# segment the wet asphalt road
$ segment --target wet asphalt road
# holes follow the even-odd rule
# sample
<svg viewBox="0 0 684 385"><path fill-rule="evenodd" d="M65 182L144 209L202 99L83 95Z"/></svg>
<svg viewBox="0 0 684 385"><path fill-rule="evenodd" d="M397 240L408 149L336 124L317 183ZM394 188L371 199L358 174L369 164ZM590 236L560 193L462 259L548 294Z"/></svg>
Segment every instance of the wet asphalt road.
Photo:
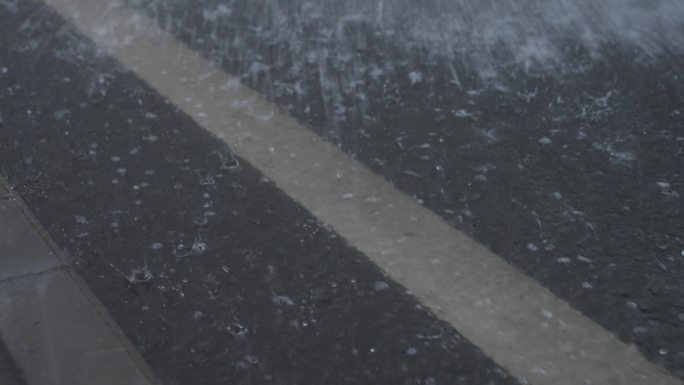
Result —
<svg viewBox="0 0 684 385"><path fill-rule="evenodd" d="M58 243L67 250L83 277L165 384L214 383L361 383L386 382L422 384L463 383L517 383L448 325L441 322L357 251L350 247L243 161L232 157L228 149L111 60L100 54L43 6L25 3L13 17L6 17L2 55L7 73L0 81L7 97L3 99L2 170ZM128 281L145 280L145 275L134 272L147 266L154 279L133 285ZM18 26L31 19L30 31Z"/></svg>
<svg viewBox="0 0 684 385"><path fill-rule="evenodd" d="M656 53L620 40L599 43L600 58L571 36L559 34L554 44L563 48L563 63L519 60L503 48L485 61L493 68L437 55L431 45L421 45L364 18L339 19L339 13L307 11L304 4L275 5L264 14L258 4L204 2L191 8L180 2L156 1L137 6L156 18L160 24L329 139L491 249L626 342L634 342L646 356L684 377L684 221L682 217L684 133L681 70L684 59L676 44ZM213 383L229 380L239 383L516 383L447 324L442 323L361 255L202 129L39 4L0 2L0 168L59 244L68 251L87 282L165 383ZM149 283L130 284L131 273L146 266L154 277Z"/></svg>
<svg viewBox="0 0 684 385"><path fill-rule="evenodd" d="M619 19L632 6L622 2L598 2L595 8L568 8L566 18L577 24L566 26L564 18L536 2L502 5L503 15L514 18L480 34L522 35L520 41L503 36L491 43L478 35L477 15L498 16L497 9L485 2L459 17L447 2L429 2L409 11L405 3L391 2L379 17L373 5L296 2L205 1L191 10L179 1L129 2L158 20L159 24L323 135L342 147L456 227L469 234L622 339L637 344L645 355L683 375L684 355L684 212L684 131L683 34L670 35L654 26L648 6L634 11L644 19ZM457 38L435 37L419 22L424 18L440 20L439 11L454 24L465 23L475 32L458 31ZM652 4L664 29L671 22L672 31L684 31L683 23L671 20L682 10L666 0ZM621 23L640 23L652 36L622 30ZM597 34L590 42L576 28ZM401 10L415 18L413 22L401 17ZM612 31L601 18L615 22Z"/></svg>
<svg viewBox="0 0 684 385"><path fill-rule="evenodd" d="M0 340L0 382L7 385L25 385L25 384L22 378L23 376L20 370L7 350L6 346Z"/></svg>

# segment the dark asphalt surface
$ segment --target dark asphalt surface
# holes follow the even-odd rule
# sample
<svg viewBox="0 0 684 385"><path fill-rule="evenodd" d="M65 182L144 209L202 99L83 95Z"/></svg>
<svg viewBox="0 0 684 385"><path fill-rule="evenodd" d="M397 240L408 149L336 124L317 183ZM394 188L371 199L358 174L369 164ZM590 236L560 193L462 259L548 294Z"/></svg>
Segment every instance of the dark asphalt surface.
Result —
<svg viewBox="0 0 684 385"><path fill-rule="evenodd" d="M25 382L23 378L23 374L16 364L11 356L2 340L0 340L0 383L4 385L25 385Z"/></svg>
<svg viewBox="0 0 684 385"><path fill-rule="evenodd" d="M684 25L674 2L660 0L638 8L636 3L600 1L554 14L539 2L500 3L504 23L482 32L477 16L498 9L487 2L457 2L429 1L413 7L401 1L384 2L228 1L204 0L191 7L173 0L129 1L132 5L156 19L160 25L270 99L323 136L336 143L397 186L516 266L624 341L635 344L649 358L684 378L684 117ZM452 36L449 23L467 25Z"/></svg>
<svg viewBox="0 0 684 385"><path fill-rule="evenodd" d="M551 42L521 58L509 40L482 42L472 35L451 45L415 25L424 18L439 17L443 1L426 2L401 18L402 2L382 19L367 11L379 3L338 5L334 2L211 0L193 2L156 0L128 2L156 19L160 25L270 99L318 133L336 143L457 228L463 230L624 341L636 344L643 354L684 379L684 117L684 52L677 37L655 34L654 40L624 40L621 33L601 35L601 12L586 26L598 34L595 47L564 29L530 22L535 17L514 13L512 36L518 25L531 24L527 42L544 35ZM364 257L323 226L205 131L80 37L42 5L3 0L0 7L0 168L59 244L67 250L88 283L160 377L168 384L230 381L238 383L515 383L449 326L438 321ZM145 273L133 274L146 265L153 279L132 285L126 278L145 280Z"/></svg>
<svg viewBox="0 0 684 385"><path fill-rule="evenodd" d="M438 320L366 258L325 227L241 159L234 158L222 142L213 137L80 36L44 6L25 0L14 7L0 6L0 169L59 245L67 251L78 271L165 384L343 384L386 383L409 384L512 384L517 383L450 326Z"/></svg>

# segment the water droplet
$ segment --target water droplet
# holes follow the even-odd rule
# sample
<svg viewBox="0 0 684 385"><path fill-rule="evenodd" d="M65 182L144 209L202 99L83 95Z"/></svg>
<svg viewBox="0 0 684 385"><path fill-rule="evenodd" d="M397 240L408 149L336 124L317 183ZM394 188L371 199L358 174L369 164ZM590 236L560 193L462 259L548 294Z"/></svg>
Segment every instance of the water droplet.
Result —
<svg viewBox="0 0 684 385"><path fill-rule="evenodd" d="M257 357L252 355L246 355L245 357L245 361L251 364L257 364L259 361Z"/></svg>
<svg viewBox="0 0 684 385"><path fill-rule="evenodd" d="M146 283L153 279L153 275L149 269L145 268L134 268L128 276L126 276L127 280L132 284L137 284Z"/></svg>
<svg viewBox="0 0 684 385"><path fill-rule="evenodd" d="M227 326L227 328L226 328L229 332L235 336L242 336L246 335L249 331L248 329L236 321L231 325Z"/></svg>
<svg viewBox="0 0 684 385"><path fill-rule="evenodd" d="M53 115L55 119L59 121L62 120L68 116L71 112L70 110L66 109L61 109L63 110L59 110L55 111Z"/></svg>
<svg viewBox="0 0 684 385"><path fill-rule="evenodd" d="M389 286L386 282L380 281L378 281L373 284L373 286L374 290L379 291L389 288Z"/></svg>
<svg viewBox="0 0 684 385"><path fill-rule="evenodd" d="M272 302L277 305L286 305L291 306L295 305L294 301L290 298L287 296L277 295L273 295L272 298Z"/></svg>
<svg viewBox="0 0 684 385"><path fill-rule="evenodd" d="M409 80L411 84L411 85L415 85L421 82L422 80L422 75L420 72L416 71L412 71L407 75L409 76Z"/></svg>
<svg viewBox="0 0 684 385"><path fill-rule="evenodd" d="M191 250L191 254L195 255L199 255L204 253L207 249L208 247L206 243L202 241L198 240L196 240L193 244Z"/></svg>

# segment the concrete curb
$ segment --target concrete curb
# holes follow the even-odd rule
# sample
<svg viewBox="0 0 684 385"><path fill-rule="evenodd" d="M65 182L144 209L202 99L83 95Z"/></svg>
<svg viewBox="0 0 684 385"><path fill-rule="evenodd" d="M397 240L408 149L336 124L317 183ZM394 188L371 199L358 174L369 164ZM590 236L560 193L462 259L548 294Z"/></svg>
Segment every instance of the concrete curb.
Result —
<svg viewBox="0 0 684 385"><path fill-rule="evenodd" d="M0 178L0 335L17 366L23 372L27 385L48 384L52 385L63 384L159 384L151 370L88 287L68 263L66 256L61 251L4 179Z"/></svg>

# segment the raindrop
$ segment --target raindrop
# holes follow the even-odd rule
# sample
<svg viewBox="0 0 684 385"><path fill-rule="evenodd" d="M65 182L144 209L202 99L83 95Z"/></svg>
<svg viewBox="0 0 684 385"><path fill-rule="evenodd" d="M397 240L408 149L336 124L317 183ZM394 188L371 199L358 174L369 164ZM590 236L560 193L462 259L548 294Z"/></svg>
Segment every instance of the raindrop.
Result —
<svg viewBox="0 0 684 385"><path fill-rule="evenodd" d="M257 357L252 355L246 355L245 357L245 361L253 365L258 363L259 361Z"/></svg>
<svg viewBox="0 0 684 385"><path fill-rule="evenodd" d="M153 276L149 269L146 267L141 268L137 268L133 269L129 275L125 276L129 283L134 285L139 284L146 283L152 280Z"/></svg>
<svg viewBox="0 0 684 385"><path fill-rule="evenodd" d="M272 301L275 305L286 305L291 306L295 305L294 301L289 297L288 296L274 295L273 294Z"/></svg>
<svg viewBox="0 0 684 385"><path fill-rule="evenodd" d="M227 329L232 335L237 336L245 336L249 331L248 329L236 321L233 324L228 326Z"/></svg>
<svg viewBox="0 0 684 385"><path fill-rule="evenodd" d="M210 174L209 173L206 177L202 178L200 178L199 183L200 185L205 186L210 186L215 184L215 180L213 176Z"/></svg>
<svg viewBox="0 0 684 385"><path fill-rule="evenodd" d="M53 113L54 119L60 121L67 117L71 112L70 110L66 109L61 109L63 110L58 110Z"/></svg>
<svg viewBox="0 0 684 385"><path fill-rule="evenodd" d="M379 291L389 288L389 286L386 282L380 281L378 281L373 284L373 286L374 290Z"/></svg>
<svg viewBox="0 0 684 385"><path fill-rule="evenodd" d="M202 254L206 251L208 247L206 243L200 240L196 240L193 244L191 250L191 254L194 255L198 255Z"/></svg>
<svg viewBox="0 0 684 385"><path fill-rule="evenodd" d="M415 85L421 82L422 80L422 75L420 72L416 71L413 71L408 74L411 85Z"/></svg>

